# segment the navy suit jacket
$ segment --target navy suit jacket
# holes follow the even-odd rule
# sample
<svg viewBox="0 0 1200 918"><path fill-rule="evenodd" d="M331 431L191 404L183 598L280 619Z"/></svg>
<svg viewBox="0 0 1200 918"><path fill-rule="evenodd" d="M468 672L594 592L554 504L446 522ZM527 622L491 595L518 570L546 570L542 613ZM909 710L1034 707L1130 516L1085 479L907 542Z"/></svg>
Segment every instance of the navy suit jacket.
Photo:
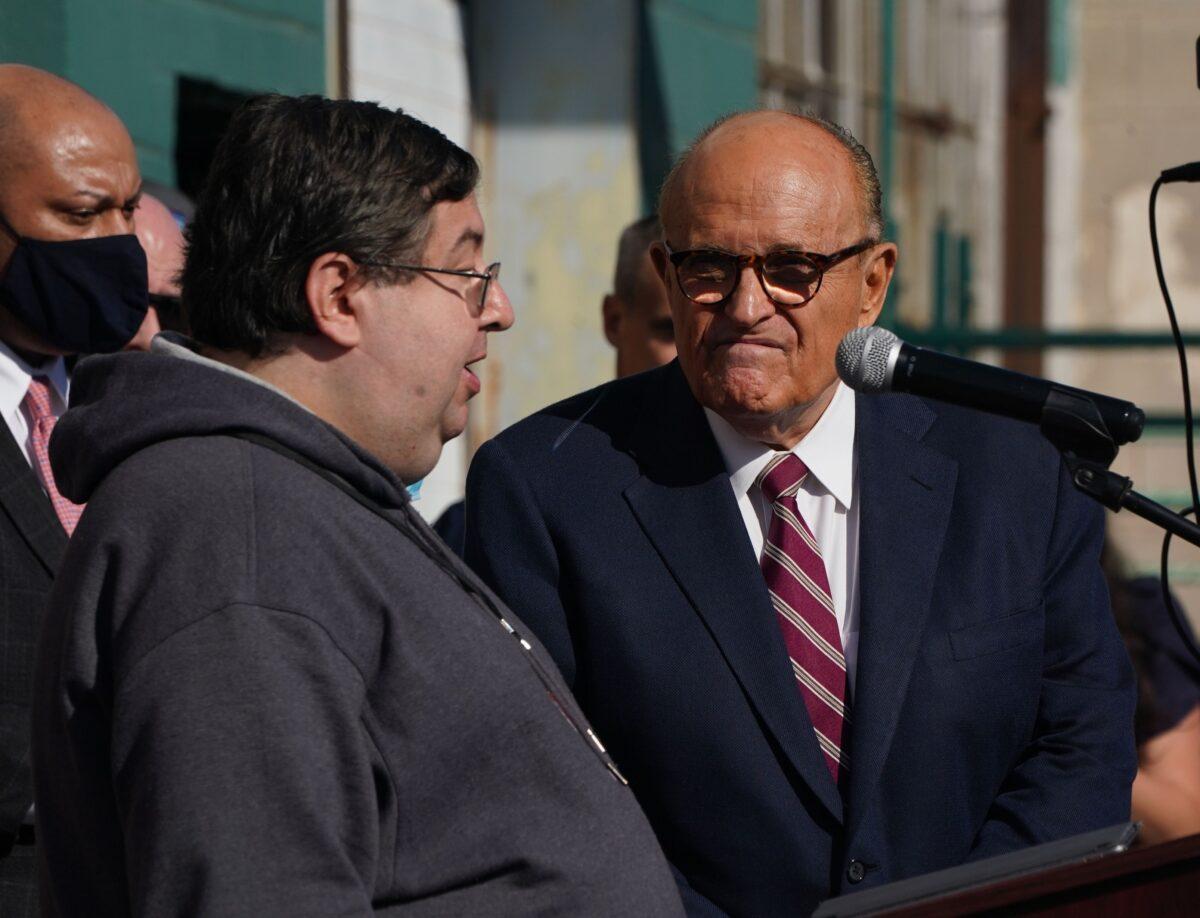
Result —
<svg viewBox="0 0 1200 918"><path fill-rule="evenodd" d="M549 648L592 722L631 782L674 868L690 914L803 914L824 898L1126 820L1136 760L1132 734L1134 687L1130 663L1112 620L1101 570L1102 510L1073 489L1057 454L1033 427L901 395L856 397L860 516L860 644L849 735L850 776L844 799L829 775L788 664L781 634L715 440L676 363L576 396L520 422L480 448L467 479L467 559Z"/></svg>
<svg viewBox="0 0 1200 918"><path fill-rule="evenodd" d="M35 474L6 425L0 420L0 916L38 915L36 859L25 849L12 849L22 823L33 802L33 782L31 762L31 711L36 640L46 599L69 540Z"/></svg>

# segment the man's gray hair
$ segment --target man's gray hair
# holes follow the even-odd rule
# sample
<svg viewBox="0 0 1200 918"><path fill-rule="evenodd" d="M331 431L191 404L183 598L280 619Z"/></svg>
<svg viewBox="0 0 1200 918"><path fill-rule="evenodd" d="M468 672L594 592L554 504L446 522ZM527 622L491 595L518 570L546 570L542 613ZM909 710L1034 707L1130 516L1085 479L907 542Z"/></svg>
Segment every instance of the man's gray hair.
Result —
<svg viewBox="0 0 1200 918"><path fill-rule="evenodd" d="M633 303L636 277L642 260L651 244L662 237L661 223L657 214L651 214L632 223L623 230L619 240L613 286L614 293L628 305Z"/></svg>
<svg viewBox="0 0 1200 918"><path fill-rule="evenodd" d="M847 128L811 112L779 110L784 114L806 121L823 130L837 141L846 150L858 181L864 220L869 238L880 239L884 228L881 184L871 155ZM677 158L661 186L658 202L658 211L660 218L665 216L665 209L676 189L681 173L704 140L724 125L743 116L773 110L761 109L731 113L723 116L707 126Z"/></svg>

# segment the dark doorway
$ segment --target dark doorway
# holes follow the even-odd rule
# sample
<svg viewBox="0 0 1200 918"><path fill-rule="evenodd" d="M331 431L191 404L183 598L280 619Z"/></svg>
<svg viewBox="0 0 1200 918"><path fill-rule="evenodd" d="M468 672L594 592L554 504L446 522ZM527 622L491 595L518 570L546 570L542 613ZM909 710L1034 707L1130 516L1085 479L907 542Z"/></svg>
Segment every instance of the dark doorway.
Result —
<svg viewBox="0 0 1200 918"><path fill-rule="evenodd" d="M202 186L217 145L223 135L234 112L246 100L255 94L226 88L212 82L180 76L177 81L176 129L175 163L177 187L192 199L196 198Z"/></svg>

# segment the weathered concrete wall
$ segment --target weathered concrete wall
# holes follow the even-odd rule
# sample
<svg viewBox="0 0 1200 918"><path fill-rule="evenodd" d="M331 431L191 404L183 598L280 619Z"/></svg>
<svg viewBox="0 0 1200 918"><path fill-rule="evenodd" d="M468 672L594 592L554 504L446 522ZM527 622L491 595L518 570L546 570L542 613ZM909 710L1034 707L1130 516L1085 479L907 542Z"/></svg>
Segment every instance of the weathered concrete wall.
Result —
<svg viewBox="0 0 1200 918"><path fill-rule="evenodd" d="M464 22L461 4L453 0L349 0L347 7L348 96L356 99L375 101L392 108L398 108L437 127L454 142L470 150L472 117ZM465 438L461 437L445 445L439 463L423 483L417 507L427 519L433 522L448 505L462 497L467 457ZM474 413L483 402L476 400L471 408Z"/></svg>
<svg viewBox="0 0 1200 918"><path fill-rule="evenodd" d="M350 93L354 98L378 101L390 107L398 107L438 128L459 146L468 147L471 139L471 104L462 7L457 0L348 0L348 49L350 61Z"/></svg>
<svg viewBox="0 0 1200 918"><path fill-rule="evenodd" d="M1135 5L1117 0L1075 0L1073 15L1077 28L1073 79L1078 100L1064 111L1077 119L1077 148L1069 150L1065 161L1047 163L1053 182L1078 183L1073 195L1078 211L1060 220L1060 225L1075 227L1075 285L1061 288L1046 310L1055 325L1105 326L1132 331L1167 331L1167 318L1154 271L1148 233L1147 201L1150 188L1161 169L1200 158L1200 92L1196 85L1195 40L1200 31L1200 5L1182 0L1149 0ZM1177 358L1173 349L1086 353L1056 356L1046 370L1080 386L1129 398L1151 411L1178 415L1182 409ZM1200 324L1200 187L1179 184L1163 188L1158 201L1159 233L1166 274L1182 327L1195 330ZM1140 443L1123 448L1114 467L1132 477L1140 491L1174 504L1186 502L1186 470L1181 430L1165 435L1147 434ZM1140 569L1155 569L1161 540L1159 531L1123 512L1111 518L1115 540ZM1171 553L1181 578L1180 592L1194 619L1200 620L1200 552L1177 541Z"/></svg>
<svg viewBox="0 0 1200 918"><path fill-rule="evenodd" d="M472 418L472 442L476 444L540 407L612 377L613 357L600 328L600 303L611 282L617 237L622 227L640 214L640 185L635 132L635 19L633 2L597 4L579 0L515 0L502 4L478 4L473 11L472 37L476 118L475 152L483 164L482 204L493 254L504 262L502 281L518 317L514 329L493 339Z"/></svg>

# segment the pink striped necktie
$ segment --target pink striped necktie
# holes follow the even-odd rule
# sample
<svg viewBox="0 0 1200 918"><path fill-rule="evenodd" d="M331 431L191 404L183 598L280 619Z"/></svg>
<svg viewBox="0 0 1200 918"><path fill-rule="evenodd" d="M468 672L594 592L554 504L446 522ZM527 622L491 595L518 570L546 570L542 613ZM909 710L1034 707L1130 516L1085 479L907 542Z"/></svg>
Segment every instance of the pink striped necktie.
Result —
<svg viewBox="0 0 1200 918"><path fill-rule="evenodd" d="M31 441L34 467L68 536L72 534L83 510L84 505L72 503L60 493L55 483L48 453L48 444L57 419L52 410L50 387L45 377L35 376L31 381L23 403L31 422Z"/></svg>
<svg viewBox="0 0 1200 918"><path fill-rule="evenodd" d="M832 777L839 784L849 767L842 745L846 711L845 705L847 678L841 639L824 563L817 542L799 512L795 496L809 471L802 461L790 452L773 457L755 481L772 506L773 513L763 551L761 565L790 660L792 671Z"/></svg>

